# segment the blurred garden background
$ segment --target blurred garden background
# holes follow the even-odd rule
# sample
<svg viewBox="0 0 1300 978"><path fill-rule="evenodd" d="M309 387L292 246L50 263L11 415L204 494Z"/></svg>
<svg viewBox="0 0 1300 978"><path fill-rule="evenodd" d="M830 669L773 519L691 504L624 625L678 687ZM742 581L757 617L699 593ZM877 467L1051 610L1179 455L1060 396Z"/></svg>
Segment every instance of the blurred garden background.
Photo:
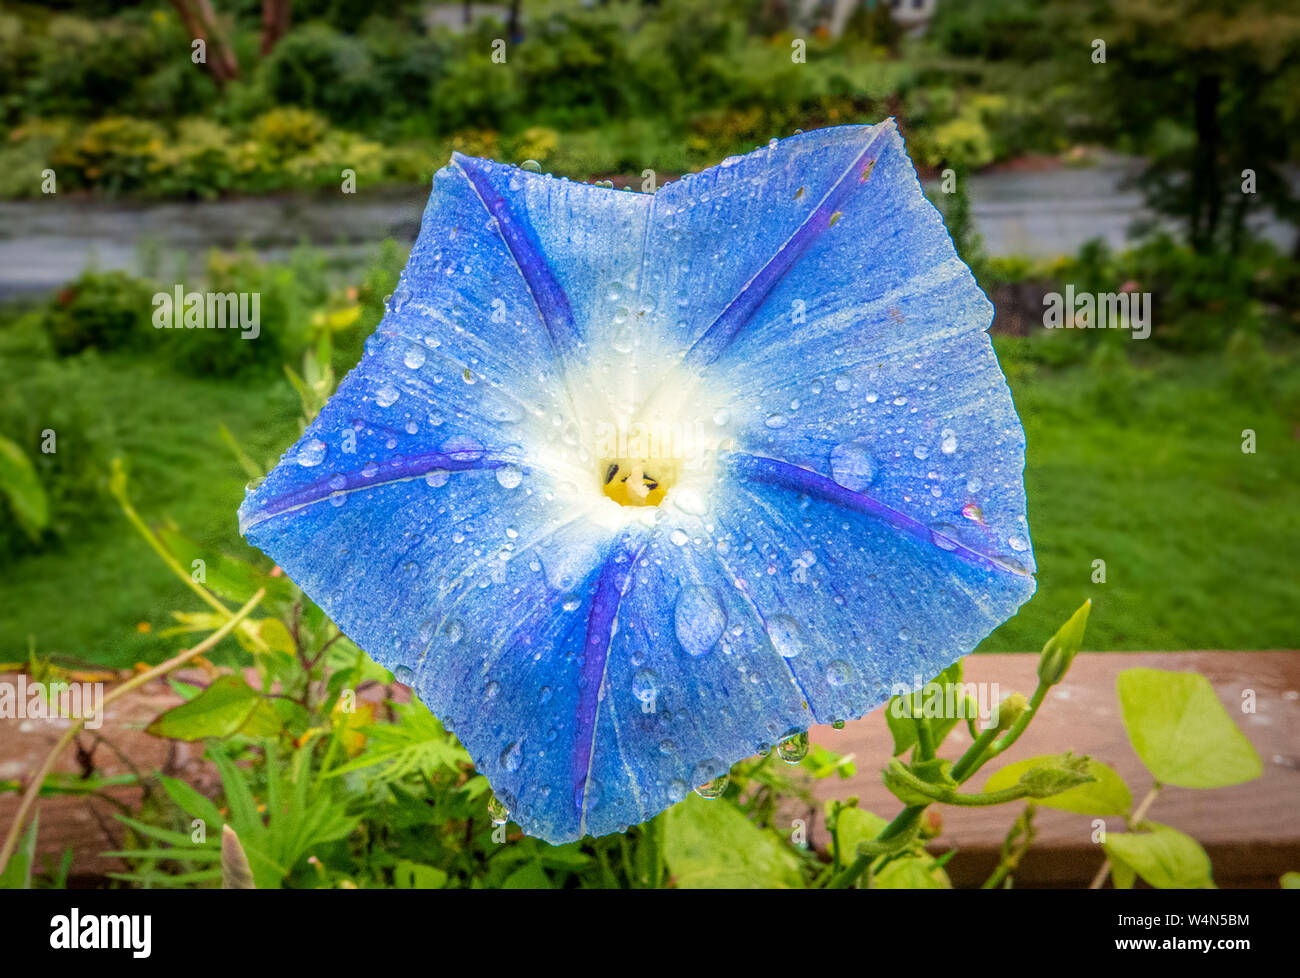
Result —
<svg viewBox="0 0 1300 978"><path fill-rule="evenodd" d="M1027 488L1040 591L980 652L1052 651L1059 673L1075 650L1152 651L1193 670L1210 667L1177 651L1297 649L1300 639L1300 4L1278 0L699 0L461 3L312 0L57 0L7 3L0 15L0 673L142 685L146 668L199 643L196 657L116 708L112 736L76 736L75 758L40 768L52 736L24 724L0 756L0 825L19 858L0 870L0 886L106 880L144 886L212 885L221 877L218 823L235 827L258 886L472 886L854 885L866 868L855 846L897 829L855 802L825 801L827 836L791 845L783 811L824 803L804 783L852 777L853 759L793 737L778 751L736 765L724 804L693 798L627 834L560 847L496 834L508 819L458 743L237 534L235 512L248 482L264 475L359 356L405 263L432 175L455 149L639 193L801 129L896 118L924 185L997 311L992 335L1028 435ZM1149 656L1118 680L1128 738L1170 745L1140 776L1198 790L1258 777L1261 760L1200 676L1152 672ZM1257 681L1268 706L1251 733L1272 750L1266 801L1233 805L1259 823L1227 826L1226 858L1272 832L1281 840L1237 877L1272 885L1295 854L1293 738L1268 709L1295 709L1289 654L1211 676L1220 693ZM1103 764L1063 811L1128 818L1128 848L1106 848L1116 885L1206 886L1210 860L1194 841L1142 823L1151 802ZM152 295L175 288L261 294L261 336L250 343L223 332L154 330ZM1044 296L1067 291L1152 295L1151 331L1044 328ZM942 822L930 817L863 877L874 886L948 886L946 859L925 852ZM930 734L964 743L965 726L889 720L895 753L934 763ZM1092 665L1072 694L1117 732L1114 670ZM1033 832L1034 804L1015 823L985 885L1007 885ZM1047 691L1035 658L974 673ZM1060 789L1086 776L1076 757L1038 759ZM1055 734L1080 750L1078 715L1064 713ZM1143 716L1144 706L1168 694L1177 716ZM1085 877L1104 855L1081 841ZM1016 774L988 783L1017 798ZM1201 826L1226 822L1203 808Z"/></svg>

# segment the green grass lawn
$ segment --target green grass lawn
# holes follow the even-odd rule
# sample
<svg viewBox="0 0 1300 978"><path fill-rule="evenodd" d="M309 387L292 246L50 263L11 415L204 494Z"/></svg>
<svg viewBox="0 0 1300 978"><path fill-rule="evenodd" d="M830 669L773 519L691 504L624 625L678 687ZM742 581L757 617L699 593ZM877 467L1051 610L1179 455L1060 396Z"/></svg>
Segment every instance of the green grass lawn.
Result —
<svg viewBox="0 0 1300 978"><path fill-rule="evenodd" d="M1000 340L998 345L1028 434L1030 520L1039 567L1037 597L982 645L983 651L1034 651L1085 597L1095 602L1086 645L1098 650L1299 648L1300 446L1294 417L1295 381L1286 356L1273 355L1270 380L1233 384L1231 362L1220 355L1191 358L1160 354L1134 371L1088 366L1049 368L1024 357L1025 340ZM135 507L151 523L171 518L186 534L216 552L249 553L237 534L235 513L247 477L217 433L223 421L259 463L270 463L297 433L299 405L288 384L279 378L217 381L187 377L138 357L123 355L84 361L67 396L87 399L111 418L115 453L127 458ZM39 653L120 666L162 659L182 642L157 636L175 610L196 609L197 601L165 569L110 503L55 549L0 566L0 662L25 658L30 641ZM1243 455L1241 431L1256 431L1257 453ZM1106 561L1106 583L1092 583L1096 558Z"/></svg>

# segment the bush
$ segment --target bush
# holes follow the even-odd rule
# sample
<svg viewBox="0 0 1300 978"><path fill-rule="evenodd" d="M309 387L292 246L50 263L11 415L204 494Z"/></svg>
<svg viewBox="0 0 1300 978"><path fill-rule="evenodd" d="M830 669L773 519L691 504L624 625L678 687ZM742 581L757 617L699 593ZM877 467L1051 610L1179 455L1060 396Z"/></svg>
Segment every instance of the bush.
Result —
<svg viewBox="0 0 1300 978"><path fill-rule="evenodd" d="M34 540L12 518L0 494L0 559L6 560L53 546L78 529L104 508L99 479L107 464L112 433L109 413L98 408L89 385L83 381L84 365L78 361L32 360L26 357L12 360L0 353L0 370L8 379L0 388L0 436L13 442L33 465L49 506L49 526Z"/></svg>
<svg viewBox="0 0 1300 978"><path fill-rule="evenodd" d="M141 345L151 326L153 286L120 271L99 272L92 270L86 272L56 294L45 309L43 323L55 352L63 357L90 348L107 351Z"/></svg>
<svg viewBox="0 0 1300 978"><path fill-rule="evenodd" d="M288 263L264 264L252 252L212 252L207 259L204 287L209 292L257 295L259 321L256 335L245 338L235 327L174 330L160 330L161 341L168 344L168 357L177 368L200 375L230 376L253 369L279 373L284 363L297 357L308 341L311 311L327 297L324 262L319 253L296 250Z"/></svg>
<svg viewBox="0 0 1300 978"><path fill-rule="evenodd" d="M321 111L334 121L343 123L360 121L382 109L384 95L367 47L362 41L336 31L328 25L317 23L297 28L286 35L261 65L261 75L267 94L278 103L300 106Z"/></svg>
<svg viewBox="0 0 1300 978"><path fill-rule="evenodd" d="M165 130L153 122L120 116L112 116L92 123L58 147L51 161L58 174L70 173L73 186L98 186L112 193L150 189L150 182L160 170L158 163L168 138Z"/></svg>

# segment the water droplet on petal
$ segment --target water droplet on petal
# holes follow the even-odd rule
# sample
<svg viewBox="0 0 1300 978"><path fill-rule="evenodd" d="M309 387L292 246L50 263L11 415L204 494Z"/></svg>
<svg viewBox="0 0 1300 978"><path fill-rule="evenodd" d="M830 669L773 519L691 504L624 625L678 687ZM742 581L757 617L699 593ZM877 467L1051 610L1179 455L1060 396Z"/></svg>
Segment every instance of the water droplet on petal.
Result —
<svg viewBox="0 0 1300 978"><path fill-rule="evenodd" d="M435 488L445 485L448 481L450 474L448 470L440 468L435 468L426 473L425 480L428 485Z"/></svg>
<svg viewBox="0 0 1300 978"><path fill-rule="evenodd" d="M375 396L376 404L380 407L389 407L399 399L400 393L394 385L390 384L385 384L378 389Z"/></svg>
<svg viewBox="0 0 1300 978"><path fill-rule="evenodd" d="M509 464L501 467L496 470L496 478L498 482L503 488L510 489L516 488L521 484L523 476L522 471L518 465Z"/></svg>
<svg viewBox="0 0 1300 978"><path fill-rule="evenodd" d="M502 825L506 824L509 818L509 808L499 800L494 793L489 796L487 807L489 817L493 825Z"/></svg>
<svg viewBox="0 0 1300 978"><path fill-rule="evenodd" d="M830 456L831 473L833 480L851 491L860 492L872 483L874 477L874 469L871 456L866 447L857 443L845 443L833 447Z"/></svg>
<svg viewBox="0 0 1300 978"><path fill-rule="evenodd" d="M793 735L780 741L777 746L777 751L779 758L789 764L797 764L807 756L809 749L808 733L804 731Z"/></svg>
<svg viewBox="0 0 1300 978"><path fill-rule="evenodd" d="M318 438L313 438L302 444L296 455L296 460L301 466L310 467L318 465L325 459L327 452L326 444Z"/></svg>
<svg viewBox="0 0 1300 978"><path fill-rule="evenodd" d="M834 660L827 667L825 675L828 684L837 687L845 685L851 680L852 670L848 663L842 660Z"/></svg>
<svg viewBox="0 0 1300 978"><path fill-rule="evenodd" d="M657 685L658 675L652 670L644 667L635 673L632 680L632 691L634 696L643 703L653 701L656 697L658 692Z"/></svg>
<svg viewBox="0 0 1300 978"><path fill-rule="evenodd" d="M955 453L957 446L957 441L955 432L950 429L944 429L941 433L941 449L944 454L951 454Z"/></svg>
<svg viewBox="0 0 1300 978"><path fill-rule="evenodd" d="M1012 535L1008 540L1008 544L1012 550L1019 552L1023 552L1029 549L1029 543L1027 539L1019 535Z"/></svg>
<svg viewBox="0 0 1300 978"><path fill-rule="evenodd" d="M724 794L729 784L729 774L723 774L700 784L695 790L700 797L707 799L717 799Z"/></svg>
<svg viewBox="0 0 1300 978"><path fill-rule="evenodd" d="M958 543L955 537L957 531L955 527L947 523L935 523L930 528L932 542L941 549L950 552L957 549Z"/></svg>
<svg viewBox="0 0 1300 978"><path fill-rule="evenodd" d="M787 659L797 657L803 649L806 641L802 627L795 619L786 615L775 615L767 620L766 627L771 642L780 655Z"/></svg>
<svg viewBox="0 0 1300 978"><path fill-rule="evenodd" d="M426 362L426 353L423 347L412 345L406 351L403 359L405 366L413 370L418 369Z"/></svg>
<svg viewBox="0 0 1300 978"><path fill-rule="evenodd" d="M501 755L500 759L502 767L509 772L514 772L518 770L522 762L522 750L521 745L517 742L512 742L506 746Z"/></svg>
<svg viewBox="0 0 1300 978"><path fill-rule="evenodd" d="M703 655L711 650L720 639L726 623L726 616L713 592L703 586L683 589L677 600L674 612L674 624L678 639L687 653L693 656Z"/></svg>

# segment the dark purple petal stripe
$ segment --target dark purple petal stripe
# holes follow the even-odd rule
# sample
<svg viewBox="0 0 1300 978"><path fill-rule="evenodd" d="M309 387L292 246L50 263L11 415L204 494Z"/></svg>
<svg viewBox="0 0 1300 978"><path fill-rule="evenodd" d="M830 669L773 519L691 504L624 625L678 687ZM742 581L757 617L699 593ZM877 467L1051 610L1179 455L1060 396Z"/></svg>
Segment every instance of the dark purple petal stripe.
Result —
<svg viewBox="0 0 1300 978"><path fill-rule="evenodd" d="M568 298L552 271L524 214L493 186L484 169L484 161L455 153L452 160L465 176L488 212L497 223L497 228L532 295L542 319L557 350L563 354L578 348L581 342Z"/></svg>
<svg viewBox="0 0 1300 978"><path fill-rule="evenodd" d="M777 459L733 452L728 459L733 471L740 477L753 482L775 486L831 503L851 511L868 514L923 541L985 569L1022 576L1031 576L1027 570L1007 563L1002 559L974 550L947 534L939 532L912 518L862 493L853 491L818 473Z"/></svg>
<svg viewBox="0 0 1300 978"><path fill-rule="evenodd" d="M780 279L799 259L815 239L828 228L850 192L864 181L894 130L892 118L875 126L864 148L803 222L774 255L745 285L687 352L683 362L688 367L699 369L713 363L724 352Z"/></svg>
<svg viewBox="0 0 1300 978"><path fill-rule="evenodd" d="M334 473L300 488L275 497L250 517L244 525L243 529L280 514L322 501L337 492L346 493L422 476L436 469L443 469L451 472L480 469L494 469L518 461L512 457L480 451L457 451L450 453L437 452L393 458L381 463L373 476L365 476L361 470Z"/></svg>
<svg viewBox="0 0 1300 978"><path fill-rule="evenodd" d="M580 831L585 832L585 817L592 755L613 626L628 579L644 545L636 531L625 531L617 540L602 566L589 613L584 645L576 717L574 746L571 764L574 806L580 818Z"/></svg>

